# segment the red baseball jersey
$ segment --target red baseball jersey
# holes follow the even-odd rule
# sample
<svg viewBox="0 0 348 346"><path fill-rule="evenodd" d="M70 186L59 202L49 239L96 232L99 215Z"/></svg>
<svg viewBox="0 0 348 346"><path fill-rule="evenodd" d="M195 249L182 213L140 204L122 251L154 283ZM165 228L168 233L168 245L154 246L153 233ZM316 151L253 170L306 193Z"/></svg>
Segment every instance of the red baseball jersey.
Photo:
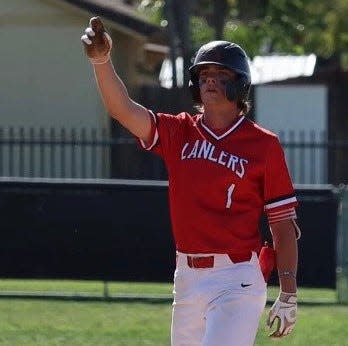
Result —
<svg viewBox="0 0 348 346"><path fill-rule="evenodd" d="M166 164L169 180L169 200L172 228L177 250L184 253L240 253L248 251L259 251L261 247L259 224L263 210L274 218L292 218L297 202L282 148L276 135L262 128L244 116L240 117L229 128L219 132L210 129L204 122L202 114L192 116L187 113L181 113L176 116L162 113L154 114L150 111L153 123L150 143L140 142L143 147L160 155Z"/></svg>

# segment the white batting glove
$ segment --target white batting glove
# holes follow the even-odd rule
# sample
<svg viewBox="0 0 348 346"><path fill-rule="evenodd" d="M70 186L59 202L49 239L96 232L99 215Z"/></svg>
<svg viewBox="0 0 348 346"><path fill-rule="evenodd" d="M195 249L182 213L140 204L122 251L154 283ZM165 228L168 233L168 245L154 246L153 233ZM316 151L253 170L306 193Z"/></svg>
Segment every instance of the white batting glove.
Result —
<svg viewBox="0 0 348 346"><path fill-rule="evenodd" d="M294 328L296 320L297 310L297 293L289 293L281 292L271 308L268 317L267 322L267 326L271 329L275 321L277 320L277 326L275 330L269 334L270 337L279 338L287 335L291 333Z"/></svg>
<svg viewBox="0 0 348 346"><path fill-rule="evenodd" d="M85 51L88 57L92 64L104 64L110 60L110 56L112 47L112 40L109 34L106 32L103 24L99 17L94 17L90 19L89 25L86 29L84 35L82 35L81 40L84 46Z"/></svg>

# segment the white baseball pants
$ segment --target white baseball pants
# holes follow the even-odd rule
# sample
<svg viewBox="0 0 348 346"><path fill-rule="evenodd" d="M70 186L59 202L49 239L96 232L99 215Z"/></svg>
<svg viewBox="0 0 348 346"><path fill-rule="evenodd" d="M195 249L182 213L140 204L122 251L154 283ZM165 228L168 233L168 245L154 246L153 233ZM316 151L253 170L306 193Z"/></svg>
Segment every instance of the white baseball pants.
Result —
<svg viewBox="0 0 348 346"><path fill-rule="evenodd" d="M188 267L187 254L177 253L177 266L174 276L174 300L173 305L171 338L172 346L252 346L255 339L260 319L266 303L266 284L262 275L256 253L252 254L250 261L233 264L231 260L226 254L214 254L214 267L200 269ZM212 256L205 254L200 256Z"/></svg>

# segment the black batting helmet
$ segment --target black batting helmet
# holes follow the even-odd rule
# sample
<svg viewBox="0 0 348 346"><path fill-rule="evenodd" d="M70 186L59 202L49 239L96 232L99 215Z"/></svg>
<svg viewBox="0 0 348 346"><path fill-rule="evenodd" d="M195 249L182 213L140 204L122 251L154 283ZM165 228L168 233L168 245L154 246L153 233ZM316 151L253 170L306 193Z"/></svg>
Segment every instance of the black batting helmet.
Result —
<svg viewBox="0 0 348 346"><path fill-rule="evenodd" d="M213 64L222 66L238 74L237 80L228 81L226 85L226 97L231 101L236 101L240 103L246 102L248 97L251 83L251 77L248 58L244 50L237 44L226 41L211 41L200 48L197 52L194 59L193 65L189 68L190 76L189 88L192 94L193 100L196 103L201 103L201 100L199 87L198 74L200 66L208 64Z"/></svg>

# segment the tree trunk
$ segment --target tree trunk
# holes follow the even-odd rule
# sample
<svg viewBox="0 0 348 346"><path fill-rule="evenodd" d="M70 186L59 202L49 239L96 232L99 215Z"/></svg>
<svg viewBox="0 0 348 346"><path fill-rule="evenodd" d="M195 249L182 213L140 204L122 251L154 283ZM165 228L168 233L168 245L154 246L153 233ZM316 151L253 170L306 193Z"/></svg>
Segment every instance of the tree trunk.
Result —
<svg viewBox="0 0 348 346"><path fill-rule="evenodd" d="M228 10L228 5L227 0L220 0L218 1L214 1L213 4L213 16L212 20L215 31L215 39L218 40L222 40L223 38L223 32L226 18Z"/></svg>
<svg viewBox="0 0 348 346"><path fill-rule="evenodd" d="M176 60L178 55L177 48L178 38L177 27L174 12L174 8L175 0L165 0L164 12L168 22L167 29L169 39L170 51L170 58L172 65L172 88L177 88L177 81Z"/></svg>
<svg viewBox="0 0 348 346"><path fill-rule="evenodd" d="M187 87L189 79L188 69L191 63L191 49L190 20L192 13L193 5L196 0L185 0L185 6L183 6L182 0L166 0L164 9L166 17L168 21L168 32L170 48L170 55L172 63L173 83L173 88L177 87L177 73L175 65L176 58L179 56L183 56L183 79L184 87Z"/></svg>

